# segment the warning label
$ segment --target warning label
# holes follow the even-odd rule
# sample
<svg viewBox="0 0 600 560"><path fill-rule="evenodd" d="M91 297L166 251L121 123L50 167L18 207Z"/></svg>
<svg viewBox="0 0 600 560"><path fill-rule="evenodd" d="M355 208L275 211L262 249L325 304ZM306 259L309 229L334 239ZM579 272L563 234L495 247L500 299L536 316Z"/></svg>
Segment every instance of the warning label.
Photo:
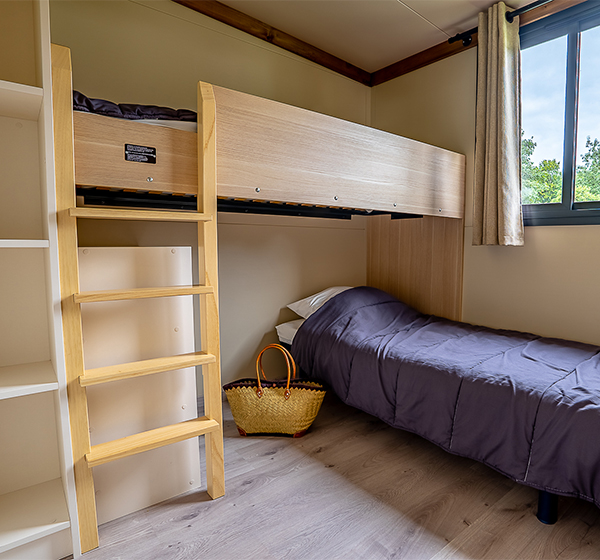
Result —
<svg viewBox="0 0 600 560"><path fill-rule="evenodd" d="M148 147L128 144L125 144L125 160L134 162L154 164L156 163L156 148L152 147Z"/></svg>

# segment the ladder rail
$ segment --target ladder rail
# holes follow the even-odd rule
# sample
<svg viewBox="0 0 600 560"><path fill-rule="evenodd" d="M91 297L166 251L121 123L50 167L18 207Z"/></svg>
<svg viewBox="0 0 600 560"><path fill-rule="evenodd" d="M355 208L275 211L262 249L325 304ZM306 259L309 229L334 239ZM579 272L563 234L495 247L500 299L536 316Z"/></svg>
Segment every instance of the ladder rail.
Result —
<svg viewBox="0 0 600 560"><path fill-rule="evenodd" d="M60 274L67 377L67 386L81 549L86 552L98 546L97 516L92 467L114 460L201 435L206 437L206 474L208 495L217 498L224 494L224 474L218 300L215 113L214 93L210 84L198 83L198 157L199 179L197 212L77 207L75 201L75 187L71 59L69 48L52 45L53 99ZM77 224L78 218L99 219L187 222L196 223L198 230L199 285L81 292L79 286ZM200 294L201 351L192 353L85 370L81 318L81 303L87 303L185 295ZM102 383L113 382L198 365L203 373L205 416L93 446L90 441L86 387Z"/></svg>

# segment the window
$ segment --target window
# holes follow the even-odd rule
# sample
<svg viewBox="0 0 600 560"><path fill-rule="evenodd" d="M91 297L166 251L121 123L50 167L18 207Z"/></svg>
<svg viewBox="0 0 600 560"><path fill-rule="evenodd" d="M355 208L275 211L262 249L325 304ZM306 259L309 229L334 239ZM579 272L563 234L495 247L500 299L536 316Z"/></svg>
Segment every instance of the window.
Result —
<svg viewBox="0 0 600 560"><path fill-rule="evenodd" d="M522 84L522 199L525 225L600 224L600 1L589 0L570 9L521 28Z"/></svg>

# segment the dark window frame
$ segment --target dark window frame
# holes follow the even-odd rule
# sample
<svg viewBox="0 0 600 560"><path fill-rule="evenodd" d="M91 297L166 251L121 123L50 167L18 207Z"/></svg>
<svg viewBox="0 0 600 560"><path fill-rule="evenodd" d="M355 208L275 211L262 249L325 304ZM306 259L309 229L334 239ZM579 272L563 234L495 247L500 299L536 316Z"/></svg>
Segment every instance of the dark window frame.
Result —
<svg viewBox="0 0 600 560"><path fill-rule="evenodd" d="M577 225L600 224L600 201L586 202L575 202L575 185L577 120L578 110L581 32L600 26L600 0L588 0L588 1L528 25L521 27L520 32L521 50L543 43L562 36L567 36L567 57L564 136L562 167L562 203L522 204L524 222L524 226L563 225Z"/></svg>

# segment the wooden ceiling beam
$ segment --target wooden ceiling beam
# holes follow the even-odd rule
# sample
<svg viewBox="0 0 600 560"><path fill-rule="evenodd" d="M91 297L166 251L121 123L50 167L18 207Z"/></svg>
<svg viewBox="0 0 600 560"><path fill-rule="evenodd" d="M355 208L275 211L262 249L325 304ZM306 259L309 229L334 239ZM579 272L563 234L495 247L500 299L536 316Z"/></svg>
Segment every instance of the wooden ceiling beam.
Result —
<svg viewBox="0 0 600 560"><path fill-rule="evenodd" d="M364 70L307 43L269 25L215 0L172 0L175 2L249 34L311 61L367 86L371 85L371 74Z"/></svg>
<svg viewBox="0 0 600 560"><path fill-rule="evenodd" d="M473 33L471 45L465 46L459 41L451 44L446 41L374 72L370 73L288 34L215 0L171 0L177 3L224 23L309 60L367 86L373 87L477 46L477 33ZM520 26L529 24L581 3L587 0L554 0L548 4L536 8L520 16Z"/></svg>

